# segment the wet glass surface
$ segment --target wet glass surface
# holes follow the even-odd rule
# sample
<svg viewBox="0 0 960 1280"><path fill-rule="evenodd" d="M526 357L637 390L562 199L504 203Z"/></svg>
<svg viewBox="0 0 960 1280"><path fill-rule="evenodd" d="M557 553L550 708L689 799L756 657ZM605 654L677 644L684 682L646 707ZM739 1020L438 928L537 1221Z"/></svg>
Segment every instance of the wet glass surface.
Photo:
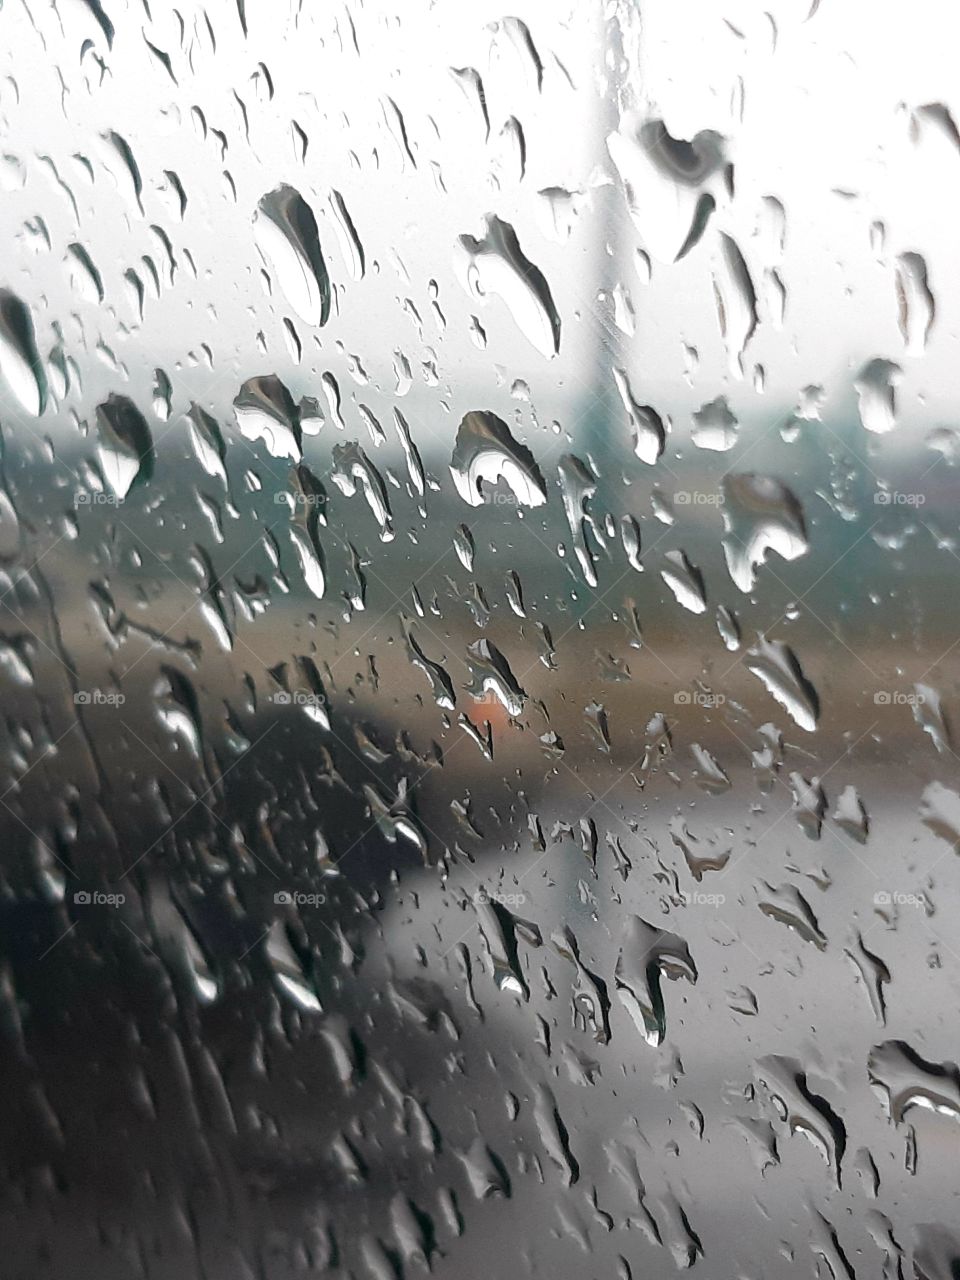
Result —
<svg viewBox="0 0 960 1280"><path fill-rule="evenodd" d="M957 1221L960 780L955 732L958 692L958 242L949 223L960 185L955 16L931 0L897 11L847 0L551 5L218 2L7 1L0 12L0 217L6 250L0 290L0 1032L3 1274L17 1280L574 1277L870 1277L948 1280L960 1273Z"/></svg>

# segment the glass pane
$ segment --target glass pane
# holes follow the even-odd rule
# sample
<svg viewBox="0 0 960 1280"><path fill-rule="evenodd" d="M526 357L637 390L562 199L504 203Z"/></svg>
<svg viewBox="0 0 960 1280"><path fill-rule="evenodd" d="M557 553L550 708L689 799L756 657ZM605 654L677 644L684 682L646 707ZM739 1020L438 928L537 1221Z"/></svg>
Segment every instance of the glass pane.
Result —
<svg viewBox="0 0 960 1280"><path fill-rule="evenodd" d="M20 1280L285 1280L289 1277L646 1277L952 1277L960 1273L953 1186L960 1087L955 1029L960 789L957 773L957 329L950 289L960 254L949 220L960 182L955 21L942 3L869 9L848 0L520 5L232 0L203 5L28 0L2 8L0 384L1 823L0 938L4 1274Z"/></svg>

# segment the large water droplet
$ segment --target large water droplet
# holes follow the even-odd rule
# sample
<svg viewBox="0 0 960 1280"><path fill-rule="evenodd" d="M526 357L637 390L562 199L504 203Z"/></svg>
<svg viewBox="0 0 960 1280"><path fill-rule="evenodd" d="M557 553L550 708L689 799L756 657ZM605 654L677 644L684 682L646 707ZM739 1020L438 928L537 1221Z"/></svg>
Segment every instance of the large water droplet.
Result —
<svg viewBox="0 0 960 1280"><path fill-rule="evenodd" d="M300 317L309 324L322 325L328 320L331 298L330 282L321 248L316 218L311 208L295 188L284 184L261 197L254 218L257 244L274 269L283 292Z"/></svg>
<svg viewBox="0 0 960 1280"><path fill-rule="evenodd" d="M555 356L559 351L561 323L548 283L542 272L522 253L514 228L494 215L485 217L485 234L480 240L464 234L459 240L460 255L459 262L467 292L480 299L492 294L502 297L518 326L533 345L546 356Z"/></svg>
<svg viewBox="0 0 960 1280"><path fill-rule="evenodd" d="M733 582L743 592L752 591L756 580L756 567L764 563L768 551L773 551L789 562L807 553L808 546L802 509L791 491L776 478L750 473L724 476L723 484L725 503L722 513L726 534L723 544L727 565Z"/></svg>
<svg viewBox="0 0 960 1280"><path fill-rule="evenodd" d="M514 499L524 506L535 507L544 504L547 498L545 482L531 452L514 440L506 424L492 412L479 410L467 413L461 421L450 467L451 474L459 494L470 506L481 506L487 498L483 485L495 486L501 478L509 487Z"/></svg>
<svg viewBox="0 0 960 1280"><path fill-rule="evenodd" d="M28 308L18 296L8 289L0 289L0 372L13 394L26 411L34 416L41 416L46 403L47 391L46 375L37 350L33 322Z"/></svg>

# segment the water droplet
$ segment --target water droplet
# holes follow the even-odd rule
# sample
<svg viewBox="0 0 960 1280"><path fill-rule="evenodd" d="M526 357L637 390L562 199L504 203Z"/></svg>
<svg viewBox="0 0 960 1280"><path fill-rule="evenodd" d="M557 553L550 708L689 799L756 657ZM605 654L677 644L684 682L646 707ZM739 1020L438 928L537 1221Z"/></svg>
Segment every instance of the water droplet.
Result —
<svg viewBox="0 0 960 1280"><path fill-rule="evenodd" d="M819 700L813 686L806 678L794 653L783 641L768 641L761 636L756 645L748 651L746 662L748 669L761 680L768 691L784 708L799 727L811 732L815 731L819 717Z"/></svg>
<svg viewBox="0 0 960 1280"><path fill-rule="evenodd" d="M642 121L635 113L626 113L618 130L607 137L607 147L621 178L628 210L643 238L645 247L662 262L672 262L684 256L699 240L719 199L724 199L727 166L722 135L710 130L701 131L689 141L672 137L661 120Z"/></svg>
<svg viewBox="0 0 960 1280"><path fill-rule="evenodd" d="M635 914L626 920L616 967L615 981L618 996L647 1043L653 1046L661 1045L666 1035L666 1016L661 984L663 975L674 980L682 977L693 984L698 980L697 970L686 943L678 936L650 925Z"/></svg>
<svg viewBox="0 0 960 1280"><path fill-rule="evenodd" d="M502 298L518 326L532 344L548 358L559 353L561 324L548 283L542 272L522 253L514 228L494 215L487 215L484 220L486 232L480 240L464 234L459 240L459 263L465 287L473 297L482 299L492 294Z"/></svg>
<svg viewBox="0 0 960 1280"><path fill-rule="evenodd" d="M22 300L8 289L0 289L0 373L21 406L31 415L38 417L44 412L47 395L47 383L45 371L37 350L33 321L29 310Z"/></svg>
<svg viewBox="0 0 960 1280"><path fill-rule="evenodd" d="M803 512L798 501L787 487L775 478L751 473L724 476L723 485L725 502L722 511L725 533L723 546L728 569L733 582L744 593L752 591L756 582L756 568L765 563L768 551L774 551L785 560L791 561L805 554L808 548Z"/></svg>
<svg viewBox="0 0 960 1280"><path fill-rule="evenodd" d="M293 187L284 184L263 196L259 202L254 218L257 245L276 273L280 286L291 305L307 324L324 325L329 317L331 298L330 282L321 248L315 215L304 199Z"/></svg>
<svg viewBox="0 0 960 1280"><path fill-rule="evenodd" d="M629 419L633 434L633 447L635 455L649 465L655 464L665 449L666 431L663 421L652 407L640 405L635 400L625 371L614 367L613 374L618 392Z"/></svg>
<svg viewBox="0 0 960 1280"><path fill-rule="evenodd" d="M737 244L726 233L721 233L719 258L714 273L714 287L720 331L727 348L730 370L734 376L743 376L743 353L757 326L756 294L747 265Z"/></svg>
<svg viewBox="0 0 960 1280"><path fill-rule="evenodd" d="M693 415L694 426L691 435L693 442L697 447L718 452L728 451L736 444L739 428L739 422L730 410L726 397L720 396L712 401L704 404Z"/></svg>
<svg viewBox="0 0 960 1280"><path fill-rule="evenodd" d="M859 403L859 411L862 424L865 429L876 434L884 434L896 427L896 387L902 376L902 369L894 363L884 359L877 358L872 360L862 368L855 382Z"/></svg>
<svg viewBox="0 0 960 1280"><path fill-rule="evenodd" d="M926 263L921 255L912 252L902 254L897 258L896 273L896 285L898 308L898 322L908 355L917 356L923 354L935 315L935 300L928 282Z"/></svg>
<svg viewBox="0 0 960 1280"><path fill-rule="evenodd" d="M105 478L117 497L125 498L137 480L147 481L152 474L155 457L152 437L145 419L130 399L119 394L111 394L106 401L97 407L97 421L99 432L98 459Z"/></svg>
<svg viewBox="0 0 960 1280"><path fill-rule="evenodd" d="M277 376L271 374L251 378L244 382L233 404L238 426L243 437L254 442L262 438L270 454L275 457L285 457L298 462L302 456L302 436L297 409L286 387Z"/></svg>
<svg viewBox="0 0 960 1280"><path fill-rule="evenodd" d="M515 500L524 506L537 507L547 501L546 487L539 469L530 451L514 440L506 424L491 411L468 412L461 421L450 467L451 474L459 494L470 506L481 506L486 499L484 485L494 486L501 479L508 485Z"/></svg>
<svg viewBox="0 0 960 1280"><path fill-rule="evenodd" d="M702 576L698 568L692 565L683 551L676 549L666 553L663 558L667 563L661 570L661 577L673 593L678 603L696 615L705 612L707 605L705 589Z"/></svg>

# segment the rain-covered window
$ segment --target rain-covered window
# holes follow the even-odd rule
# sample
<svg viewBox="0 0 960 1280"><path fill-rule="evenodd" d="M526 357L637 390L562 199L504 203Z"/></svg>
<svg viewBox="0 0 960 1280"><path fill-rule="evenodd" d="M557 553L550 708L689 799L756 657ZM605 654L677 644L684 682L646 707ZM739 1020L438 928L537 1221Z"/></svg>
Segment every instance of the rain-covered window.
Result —
<svg viewBox="0 0 960 1280"><path fill-rule="evenodd" d="M488 0L6 0L0 12L0 824L0 1243L9 1280L488 1280L659 1280L691 1267L706 1280L950 1280L960 1274L956 1173L960 1148L960 895L958 398L960 130L956 15L943 0L900 6L863 0L522 0L506 13Z"/></svg>

